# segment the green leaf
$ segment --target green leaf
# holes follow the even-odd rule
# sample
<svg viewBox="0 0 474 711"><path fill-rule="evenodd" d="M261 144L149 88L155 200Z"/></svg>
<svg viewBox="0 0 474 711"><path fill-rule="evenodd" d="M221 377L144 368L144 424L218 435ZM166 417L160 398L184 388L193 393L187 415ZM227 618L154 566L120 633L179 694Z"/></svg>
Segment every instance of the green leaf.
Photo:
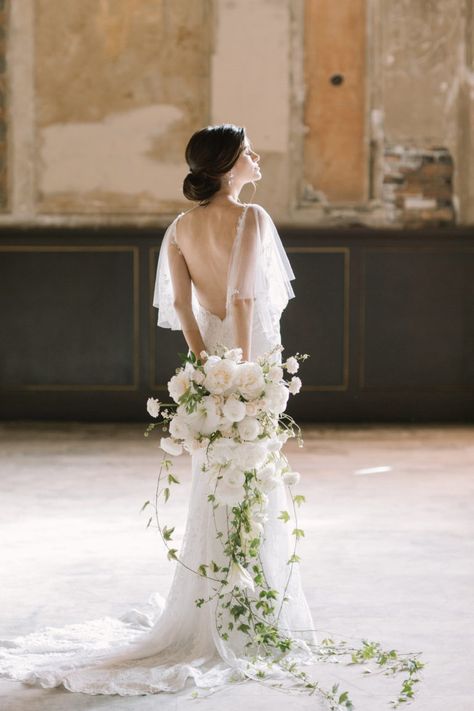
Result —
<svg viewBox="0 0 474 711"><path fill-rule="evenodd" d="M205 577L207 577L207 570L206 572L207 565L203 564L201 564L198 568L198 570L199 574Z"/></svg>
<svg viewBox="0 0 474 711"><path fill-rule="evenodd" d="M165 541L167 541L171 540L171 538L172 534L176 527L168 528L165 526L164 525L162 532L163 537Z"/></svg>
<svg viewBox="0 0 474 711"><path fill-rule="evenodd" d="M171 560L177 560L177 549L169 549L167 556L168 559Z"/></svg>
<svg viewBox="0 0 474 711"><path fill-rule="evenodd" d="M288 564L295 563L299 562L300 561L300 557L296 554L293 554L289 560L288 559Z"/></svg>
<svg viewBox="0 0 474 711"><path fill-rule="evenodd" d="M294 528L296 529L293 529L292 534L296 536L297 538L304 537L304 533L303 529L298 528Z"/></svg>
<svg viewBox="0 0 474 711"><path fill-rule="evenodd" d="M284 521L285 523L289 521L290 520L290 516L288 512L286 511L281 511L280 516L278 516L278 519L280 519Z"/></svg>
<svg viewBox="0 0 474 711"><path fill-rule="evenodd" d="M165 502L167 502L169 498L170 494L170 492L169 488L165 488L163 491Z"/></svg>
<svg viewBox="0 0 474 711"><path fill-rule="evenodd" d="M147 529L150 525L152 520L152 517L150 517L147 523L146 527Z"/></svg>
<svg viewBox="0 0 474 711"><path fill-rule="evenodd" d="M178 484L180 483L179 480L170 473L168 476L168 483L170 484L174 483Z"/></svg>
<svg viewBox="0 0 474 711"><path fill-rule="evenodd" d="M294 503L299 506L306 501L305 496L303 495L295 495L293 498Z"/></svg>
<svg viewBox="0 0 474 711"><path fill-rule="evenodd" d="M141 513L146 507L146 506L150 505L150 501L148 499L143 505L140 510Z"/></svg>

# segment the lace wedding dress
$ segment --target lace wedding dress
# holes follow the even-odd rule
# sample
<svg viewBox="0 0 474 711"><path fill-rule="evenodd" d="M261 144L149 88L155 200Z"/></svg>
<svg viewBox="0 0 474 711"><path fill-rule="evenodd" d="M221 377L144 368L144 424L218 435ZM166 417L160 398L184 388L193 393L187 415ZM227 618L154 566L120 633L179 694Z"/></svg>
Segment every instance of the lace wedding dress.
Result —
<svg viewBox="0 0 474 711"><path fill-rule="evenodd" d="M119 619L108 617L58 628L50 627L16 638L0 640L0 676L47 688L62 685L70 691L97 694L137 695L179 691L190 678L198 688L214 689L234 681L258 677L258 670L249 665L245 636L235 628L224 640L216 628L216 609L212 602L198 608L196 600L211 595L211 582L175 562L176 567L170 591L164 603L157 593L140 609L127 610ZM201 306L193 289L193 310L208 352L213 353L219 345L234 347L232 299L253 296L255 305L251 342L251 360L255 359L280 343L280 316L289 298L294 296L290 282L294 276L275 227L268 213L259 205L244 205L240 215L229 261L226 317L222 319ZM289 526L279 519L279 513L289 507L286 488L281 481L268 495L268 506L260 552L262 565L268 584L278 592L279 628L294 640L287 658L307 664L312 661L311 647L317 643L312 617L303 591L297 564L288 577L288 561L293 547ZM208 497L208 483L201 470L202 450L192 455L192 485L185 534L179 553L180 560L191 568L223 556L216 535L216 523ZM179 330L180 324L173 306L173 293L168 256L169 241L176 245L176 225L183 212L166 229L159 256L154 301L159 310L158 325ZM266 677L288 679L284 671L275 666ZM278 350L274 359L282 361Z"/></svg>

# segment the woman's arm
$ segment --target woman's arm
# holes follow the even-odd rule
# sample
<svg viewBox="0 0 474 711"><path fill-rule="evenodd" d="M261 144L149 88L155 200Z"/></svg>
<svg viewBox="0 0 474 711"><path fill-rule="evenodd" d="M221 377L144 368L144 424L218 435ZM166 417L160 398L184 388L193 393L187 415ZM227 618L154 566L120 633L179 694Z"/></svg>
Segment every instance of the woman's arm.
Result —
<svg viewBox="0 0 474 711"><path fill-rule="evenodd" d="M168 258L174 294L174 307L178 316L185 339L189 348L198 358L200 353L206 348L200 331L192 309L192 283L185 259L177 246L171 240L168 246Z"/></svg>
<svg viewBox="0 0 474 711"><path fill-rule="evenodd" d="M251 360L251 340L253 316L254 302L254 298L244 298L233 301L233 311L235 334L235 339L238 347L242 348L242 358L245 360Z"/></svg>

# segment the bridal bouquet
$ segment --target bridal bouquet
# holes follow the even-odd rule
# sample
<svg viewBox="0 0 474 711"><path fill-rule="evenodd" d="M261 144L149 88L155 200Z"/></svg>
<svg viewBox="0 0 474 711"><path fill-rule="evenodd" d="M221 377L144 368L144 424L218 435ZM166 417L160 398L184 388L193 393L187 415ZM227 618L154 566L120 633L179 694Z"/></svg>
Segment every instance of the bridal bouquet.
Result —
<svg viewBox="0 0 474 711"><path fill-rule="evenodd" d="M364 643L361 649L347 647L344 641L338 645L332 638L323 639L317 647L294 638L289 630L282 628L280 620L294 566L300 559L296 552L298 540L305 534L298 524L297 508L306 500L302 494L292 494L292 486L298 483L301 475L293 470L281 450L288 437L296 437L299 446L303 446L301 429L285 411L290 396L299 393L302 383L298 376L299 362L310 356L298 353L282 362L278 356L283 347L279 345L255 362L243 361L241 349L220 348L216 354L210 355L203 351L198 359L193 352L182 356L183 363L167 384L172 402L164 403L153 397L148 398L147 411L155 420L146 428L145 437L158 425L166 432L160 439L160 446L164 453L157 483L154 506L157 527L168 552L168 557L209 582L208 596L194 600L197 607L214 600L216 629L223 644L245 648L248 662L245 676L262 680L274 665L292 677L308 693L320 692L325 698L331 711L354 708L347 692L339 693L337 683L329 691L324 689L295 663L300 648L304 656L309 647L320 661L328 661L347 656L355 663L365 664L372 658L387 674L408 673L396 704L407 702L413 695L413 686L418 680L416 674L424 665L415 658L405 659L394 650L386 653L378 643ZM171 540L175 527L162 526L158 512L159 500L168 501L172 485L180 483L173 472L169 455L178 456L185 452L198 456L199 470L207 480L209 504L212 508L216 539L221 543L216 554L197 565L181 559ZM264 524L268 519L269 492L282 483L286 486L291 502L291 512L283 509L278 517L283 524L291 524L294 542L288 554L286 579L280 591L271 587L262 563L261 548L264 538ZM152 503L146 500L142 510ZM291 649L294 656L286 656Z"/></svg>

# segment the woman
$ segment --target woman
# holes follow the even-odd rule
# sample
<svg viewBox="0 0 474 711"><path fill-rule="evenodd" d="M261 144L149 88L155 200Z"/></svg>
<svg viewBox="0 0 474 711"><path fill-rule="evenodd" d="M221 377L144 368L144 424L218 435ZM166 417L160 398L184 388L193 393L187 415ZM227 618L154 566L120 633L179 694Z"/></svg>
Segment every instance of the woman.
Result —
<svg viewBox="0 0 474 711"><path fill-rule="evenodd" d="M182 330L190 351L201 356L204 361L220 347L241 348L243 360L251 361L272 350L274 363L281 362L279 318L289 298L294 296L290 281L294 276L273 222L260 205L239 203L238 196L244 184L261 178L258 154L254 152L244 129L230 124L204 128L192 136L185 152L190 171L182 184L185 197L200 204L181 214L168 226L161 247L157 270L154 304L158 309L158 326ZM119 620L97 620L77 626L73 634L71 626L52 631L44 630L0 645L0 675L45 687L64 685L68 690L92 694L134 695L181 690L190 676L198 687L217 687L232 681L259 677L263 673L248 663L255 650L248 634L233 626L231 609L223 611L216 604L197 605L211 593L210 580L191 571L205 561L218 560L222 553L216 531L225 524L225 510L215 511L210 503L208 483L201 471L203 453L192 455L193 481L186 528L178 566L163 610L156 608L141 615L132 610ZM268 507L257 528L263 533L259 559L268 589L275 590L275 639L286 648L291 638L292 650L286 660L312 661L311 645L316 643L311 615L301 587L297 565L287 566L294 542L290 541L289 528L279 514L289 506L281 478L279 484L268 492ZM293 677L277 666L264 675L271 678Z"/></svg>

